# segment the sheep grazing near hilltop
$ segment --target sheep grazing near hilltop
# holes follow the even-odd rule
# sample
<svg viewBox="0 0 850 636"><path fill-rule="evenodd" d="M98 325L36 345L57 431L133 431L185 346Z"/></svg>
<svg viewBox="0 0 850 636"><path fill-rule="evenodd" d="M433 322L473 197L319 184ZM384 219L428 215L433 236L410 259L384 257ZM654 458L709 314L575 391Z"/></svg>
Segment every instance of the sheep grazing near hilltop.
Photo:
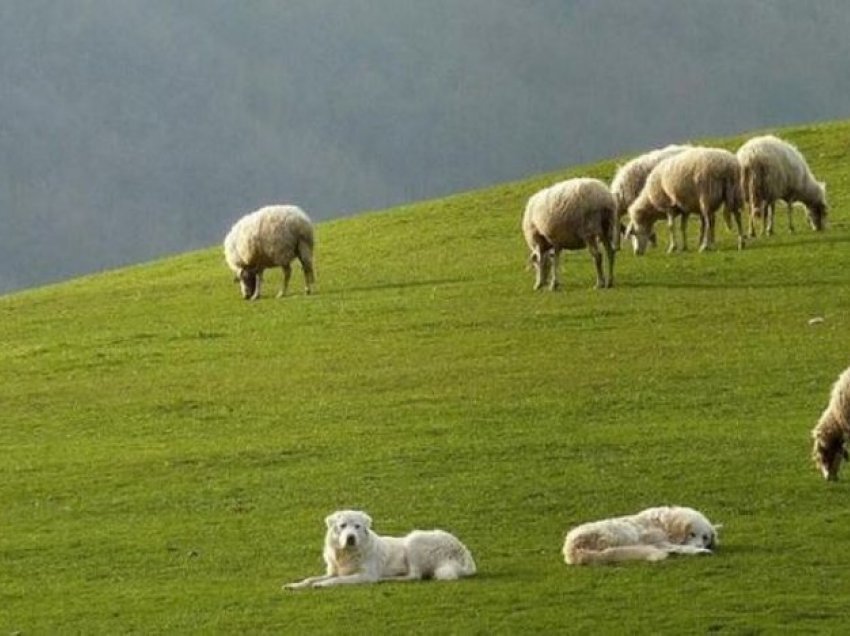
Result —
<svg viewBox="0 0 850 636"><path fill-rule="evenodd" d="M850 435L850 367L839 376L832 388L829 403L811 433L813 441L813 459L824 478L830 481L836 481L843 460L848 460L848 452L846 448L847 439Z"/></svg>
<svg viewBox="0 0 850 636"><path fill-rule="evenodd" d="M628 209L630 219L626 234L635 238L635 253L644 254L655 221L667 217L670 236L668 251L674 251L678 248L674 233L674 219L681 216L682 249L687 250L687 219L690 214L699 214L701 223L700 236L700 251L712 249L715 241L715 212L723 205L727 226L730 226L730 217L735 219L738 232L738 249L743 249L744 241L740 212L742 201L739 164L735 155L723 149L695 147L683 151L660 162L651 172L641 193Z"/></svg>
<svg viewBox="0 0 850 636"><path fill-rule="evenodd" d="M668 146L650 151L634 158L618 168L612 181L610 189L616 203L617 216L618 222L627 214L628 208L640 194L652 169L662 161L692 147L688 145L668 145ZM619 248L619 239L617 247Z"/></svg>
<svg viewBox="0 0 850 636"><path fill-rule="evenodd" d="M278 205L264 207L243 217L234 224L224 240L224 253L226 262L240 284L242 296L247 300L256 300L260 295L263 271L270 267L280 266L283 271L283 281L278 297L286 295L291 275L291 261L297 257L301 264L308 294L313 292L315 282L313 266L314 229L309 217L298 207L291 205Z"/></svg>
<svg viewBox="0 0 850 636"><path fill-rule="evenodd" d="M612 287L614 283L613 270L618 229L615 201L606 184L598 179L577 178L561 182L536 193L528 200L522 222L522 230L531 253L530 260L536 271L535 290L547 284L554 291L560 286L560 250L575 250L587 247L594 261L597 276L596 288ZM604 276L601 254L599 248L600 241L607 257L608 267L608 277Z"/></svg>
<svg viewBox="0 0 850 636"><path fill-rule="evenodd" d="M773 233L774 212L777 199L787 203L789 231L794 231L792 215L793 203L797 200L806 206L810 226L817 231L822 231L827 210L825 184L815 179L804 157L795 146L771 134L750 139L739 148L737 155L742 171L742 189L750 209L749 236L755 237L755 217L762 217L762 235Z"/></svg>

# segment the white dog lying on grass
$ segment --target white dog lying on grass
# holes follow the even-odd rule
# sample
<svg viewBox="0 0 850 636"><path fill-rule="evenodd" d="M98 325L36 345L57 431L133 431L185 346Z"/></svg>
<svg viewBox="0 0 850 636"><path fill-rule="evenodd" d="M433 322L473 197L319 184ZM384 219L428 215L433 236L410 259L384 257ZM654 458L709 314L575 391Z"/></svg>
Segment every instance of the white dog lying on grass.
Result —
<svg viewBox="0 0 850 636"><path fill-rule="evenodd" d="M673 506L649 508L635 515L602 520L583 524L574 528L567 534L563 548L564 559L567 564L583 564L606 563L633 560L657 561L664 559L670 554L711 554L717 540L717 530L721 527L713 525L702 513L690 508Z"/></svg>
<svg viewBox="0 0 850 636"><path fill-rule="evenodd" d="M326 587L347 584L372 583L385 580L407 581L425 579L451 580L472 575L476 572L476 565L468 549L453 534L440 530L422 531L416 530L403 537L380 536L371 530L372 519L362 511L345 510L334 512L325 519L327 527L323 554L327 568L326 575L314 576L284 586L285 590L309 587Z"/></svg>

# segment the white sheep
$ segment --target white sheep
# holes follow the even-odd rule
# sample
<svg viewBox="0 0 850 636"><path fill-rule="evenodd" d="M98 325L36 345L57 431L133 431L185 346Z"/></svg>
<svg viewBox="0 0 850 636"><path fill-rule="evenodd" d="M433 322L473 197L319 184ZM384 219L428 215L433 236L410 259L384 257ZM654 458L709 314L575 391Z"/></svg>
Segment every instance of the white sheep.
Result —
<svg viewBox="0 0 850 636"><path fill-rule="evenodd" d="M315 281L312 257L314 242L313 224L303 210L294 205L276 205L263 207L243 217L235 223L225 238L223 243L225 260L239 282L243 298L253 300L259 299L263 272L266 268L280 266L283 271L283 281L278 297L286 295L291 275L291 261L296 257L301 263L308 294L313 292Z"/></svg>
<svg viewBox="0 0 850 636"><path fill-rule="evenodd" d="M610 189L616 202L618 223L627 214L628 208L640 194L650 173L655 166L663 160L691 148L691 145L669 145L663 148L653 150L637 156L618 168L612 180Z"/></svg>
<svg viewBox="0 0 850 636"><path fill-rule="evenodd" d="M774 208L777 200L784 200L787 205L789 230L794 231L792 215L793 203L799 201L805 205L811 227L817 231L822 231L827 210L825 184L815 179L804 157L795 146L772 135L751 138L738 149L737 155L742 171L742 188L750 208L749 236L756 236L755 219L760 215L762 219L762 234L773 234Z"/></svg>
<svg viewBox="0 0 850 636"><path fill-rule="evenodd" d="M848 459L846 444L847 439L850 435L850 368L846 368L832 387L828 404L811 434L814 443L813 450L813 458L824 478L830 481L837 480L842 461Z"/></svg>
<svg viewBox="0 0 850 636"><path fill-rule="evenodd" d="M523 234L531 252L530 260L536 271L535 289L539 289L548 282L550 289L555 290L560 286L560 250L574 250L587 247L594 261L597 277L596 288L612 287L614 282L613 274L616 236L618 232L615 202L606 184L598 179L576 178L557 183L534 194L529 199L524 212L522 223ZM608 277L604 277L601 254L599 248L600 240L608 261Z"/></svg>
<svg viewBox="0 0 850 636"><path fill-rule="evenodd" d="M726 224L730 227L730 217L734 218L738 232L738 249L743 249L744 241L740 212L742 201L739 164L735 155L723 149L694 147L663 160L651 172L641 193L628 209L630 219L626 234L635 238L635 253L644 254L655 221L667 217L670 238L668 252L678 249L674 234L674 219L681 216L682 249L687 250L687 219L690 214L698 214L701 222L700 233L700 251L712 249L715 241L715 212L724 205Z"/></svg>

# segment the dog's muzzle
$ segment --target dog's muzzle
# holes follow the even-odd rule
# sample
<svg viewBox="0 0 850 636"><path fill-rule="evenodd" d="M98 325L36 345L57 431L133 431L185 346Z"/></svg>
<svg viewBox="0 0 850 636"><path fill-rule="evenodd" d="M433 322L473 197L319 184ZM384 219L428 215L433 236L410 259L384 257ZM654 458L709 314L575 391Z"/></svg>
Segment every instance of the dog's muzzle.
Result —
<svg viewBox="0 0 850 636"><path fill-rule="evenodd" d="M353 535L348 535L345 540L345 545L348 547L354 547L356 544L356 537Z"/></svg>

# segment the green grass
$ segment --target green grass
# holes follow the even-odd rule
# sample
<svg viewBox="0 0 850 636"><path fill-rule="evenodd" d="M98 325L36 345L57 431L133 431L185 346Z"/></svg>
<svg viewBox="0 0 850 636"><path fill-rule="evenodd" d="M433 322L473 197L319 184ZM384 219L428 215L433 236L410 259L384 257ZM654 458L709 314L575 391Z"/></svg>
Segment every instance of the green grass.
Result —
<svg viewBox="0 0 850 636"><path fill-rule="evenodd" d="M657 249L642 259L620 253L615 290L593 291L592 263L585 252L566 256L562 293L534 292L518 221L527 196L557 179L583 174L609 179L616 164L608 162L318 226L318 295L271 299L279 272L267 275L267 297L256 303L241 302L217 248L0 298L0 633L547 633L842 632L850 595L850 481L825 484L809 460L808 432L825 404L830 384L850 359L850 121L782 130L806 153L816 174L829 183L830 229L822 234L810 233L798 211L796 235L777 217L777 235L737 253L733 236L720 230L717 253L667 255ZM397 584L283 593L279 585L322 571L323 517L340 506L366 508L385 535L438 526L454 532L472 549L481 570L476 578L455 583ZM564 532L576 523L668 503L694 506L724 525L716 556L597 568L567 568L559 555ZM742 138L713 141L733 149Z"/></svg>

